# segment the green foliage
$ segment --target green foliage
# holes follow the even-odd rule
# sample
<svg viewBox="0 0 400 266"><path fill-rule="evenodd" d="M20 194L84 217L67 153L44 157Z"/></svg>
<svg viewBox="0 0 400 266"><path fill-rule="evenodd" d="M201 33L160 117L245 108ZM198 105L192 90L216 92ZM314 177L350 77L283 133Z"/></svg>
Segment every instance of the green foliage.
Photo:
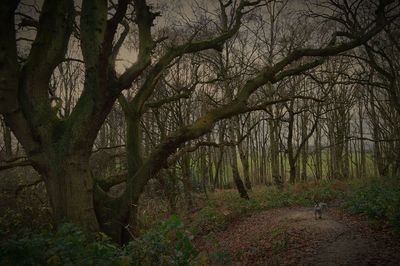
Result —
<svg viewBox="0 0 400 266"><path fill-rule="evenodd" d="M354 183L344 196L343 205L349 212L354 213L363 214L373 221L389 221L389 223L395 230L400 232L400 180L395 178L388 178L384 179L375 179L365 183Z"/></svg>
<svg viewBox="0 0 400 266"><path fill-rule="evenodd" d="M89 239L85 233L77 227L71 224L62 224L55 232L49 231L44 231L40 233L24 233L9 240L5 243L1 245L0 254L2 265L109 265L110 262L117 263L119 259L119 251L117 247L110 242L108 238L104 238L100 240L95 240Z"/></svg>
<svg viewBox="0 0 400 266"><path fill-rule="evenodd" d="M192 237L185 229L181 220L176 216L174 215L154 228L150 230L140 238L135 241L130 242L125 249L126 255L131 257L131 261L130 265L186 265L197 256L197 252L193 247L191 243Z"/></svg>
<svg viewBox="0 0 400 266"><path fill-rule="evenodd" d="M109 237L103 233L99 233L95 238L90 236L72 224L62 224L55 232L49 231L44 231L40 233L25 233L10 239L0 246L0 264L3 265L186 265L198 255L191 243L191 238L185 230L181 221L175 216L172 217L134 241L122 248L112 243Z"/></svg>
<svg viewBox="0 0 400 266"><path fill-rule="evenodd" d="M9 233L15 231L20 228L23 228L27 221L25 217L24 213L29 212L31 212L31 208L28 206L25 210L21 211L19 210L17 211L13 209L9 208L5 208L2 212L1 216L0 217L0 227L3 232L2 233L4 234Z"/></svg>
<svg viewBox="0 0 400 266"><path fill-rule="evenodd" d="M224 214L214 206L206 206L197 213L195 214L193 222L191 224L191 229L192 231L195 235L199 233L205 234L215 230L219 230L224 228L226 224L226 222Z"/></svg>

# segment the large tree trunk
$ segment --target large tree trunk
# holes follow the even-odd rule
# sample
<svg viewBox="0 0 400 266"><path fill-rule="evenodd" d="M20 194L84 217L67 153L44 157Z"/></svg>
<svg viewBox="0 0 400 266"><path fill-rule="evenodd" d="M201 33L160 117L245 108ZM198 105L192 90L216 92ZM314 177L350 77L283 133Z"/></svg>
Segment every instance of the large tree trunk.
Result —
<svg viewBox="0 0 400 266"><path fill-rule="evenodd" d="M89 230L98 230L99 226L95 212L93 196L94 185L89 166L88 156L74 155L70 155L62 158L55 157L46 159L46 164L32 158L34 163L34 167L41 175L45 182L48 195L52 209L54 219L57 224L64 222L71 222L80 225ZM51 166L47 162L52 162Z"/></svg>
<svg viewBox="0 0 400 266"><path fill-rule="evenodd" d="M143 192L149 178L147 174L139 171L143 165L142 152L142 133L140 127L140 115L132 110L130 112L124 109L127 128L127 142L126 147L127 153L128 173L127 188L125 192L126 204L120 207L122 213L126 212L125 218L123 218L125 223L130 230L123 232L122 241L125 242L129 240L132 234L134 235L138 235L137 221L138 219L138 206L140 197Z"/></svg>

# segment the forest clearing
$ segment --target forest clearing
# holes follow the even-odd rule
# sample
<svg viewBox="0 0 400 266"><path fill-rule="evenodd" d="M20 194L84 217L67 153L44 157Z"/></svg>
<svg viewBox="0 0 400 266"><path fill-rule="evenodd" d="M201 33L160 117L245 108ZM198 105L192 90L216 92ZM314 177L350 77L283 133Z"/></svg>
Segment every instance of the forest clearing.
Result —
<svg viewBox="0 0 400 266"><path fill-rule="evenodd" d="M395 265L399 263L400 197L400 0L35 0L1 0L0 5L0 265Z"/></svg>

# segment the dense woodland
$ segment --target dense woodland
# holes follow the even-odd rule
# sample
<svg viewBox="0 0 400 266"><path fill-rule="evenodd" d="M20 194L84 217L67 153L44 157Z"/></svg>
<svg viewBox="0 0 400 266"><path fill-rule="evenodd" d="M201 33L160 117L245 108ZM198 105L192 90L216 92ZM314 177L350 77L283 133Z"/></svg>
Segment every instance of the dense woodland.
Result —
<svg viewBox="0 0 400 266"><path fill-rule="evenodd" d="M400 177L400 3L395 0L311 0L307 1L243 0L191 1L99 0L1 0L0 5L0 137L0 179L3 210L40 204L40 208L33 207L34 216L49 216L53 225L71 222L91 232L101 231L115 242L125 244L140 234L140 210L148 198L156 198L167 202L167 214L194 212L199 209L199 198L206 199L223 190L237 190L235 197L252 200L251 191L260 187L273 187L278 194L297 184Z"/></svg>

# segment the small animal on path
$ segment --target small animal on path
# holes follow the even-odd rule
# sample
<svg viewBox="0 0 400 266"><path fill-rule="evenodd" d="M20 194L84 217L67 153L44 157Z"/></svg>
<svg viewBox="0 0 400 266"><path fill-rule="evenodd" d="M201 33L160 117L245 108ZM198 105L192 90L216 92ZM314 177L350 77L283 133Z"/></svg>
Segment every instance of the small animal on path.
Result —
<svg viewBox="0 0 400 266"><path fill-rule="evenodd" d="M316 202L314 207L314 211L315 219L320 218L318 219L322 219L322 212L327 208L327 204L322 202L318 203Z"/></svg>

